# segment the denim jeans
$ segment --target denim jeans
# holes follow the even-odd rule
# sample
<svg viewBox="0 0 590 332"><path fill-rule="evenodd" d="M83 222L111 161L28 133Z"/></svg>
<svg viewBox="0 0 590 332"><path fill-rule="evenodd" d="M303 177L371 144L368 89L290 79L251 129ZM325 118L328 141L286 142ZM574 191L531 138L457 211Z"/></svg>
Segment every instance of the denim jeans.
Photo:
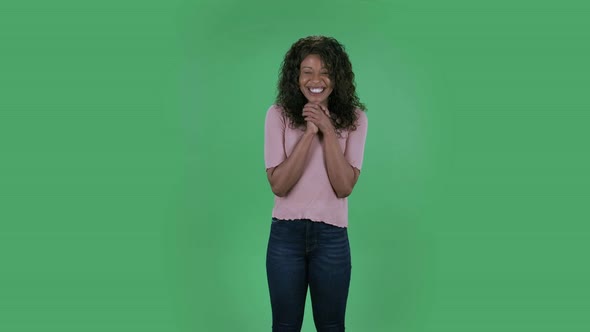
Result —
<svg viewBox="0 0 590 332"><path fill-rule="evenodd" d="M267 276L272 310L272 332L285 332L300 331L302 326L308 285L309 285L315 326L318 332L333 332L345 330L345 313L351 274L351 257L347 229L306 219L294 220L283 220L272 218L266 261Z"/></svg>

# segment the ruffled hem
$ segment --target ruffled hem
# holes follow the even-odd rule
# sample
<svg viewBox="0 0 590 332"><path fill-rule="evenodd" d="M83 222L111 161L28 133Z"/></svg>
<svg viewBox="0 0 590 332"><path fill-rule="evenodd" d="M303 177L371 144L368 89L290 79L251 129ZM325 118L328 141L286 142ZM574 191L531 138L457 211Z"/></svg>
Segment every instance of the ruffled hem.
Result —
<svg viewBox="0 0 590 332"><path fill-rule="evenodd" d="M309 217L291 218L279 217L273 214L272 218L274 218L285 221L307 220L310 220L314 222L320 222L341 228L348 228L348 225L344 225L344 226L327 221L328 220L313 217Z"/></svg>

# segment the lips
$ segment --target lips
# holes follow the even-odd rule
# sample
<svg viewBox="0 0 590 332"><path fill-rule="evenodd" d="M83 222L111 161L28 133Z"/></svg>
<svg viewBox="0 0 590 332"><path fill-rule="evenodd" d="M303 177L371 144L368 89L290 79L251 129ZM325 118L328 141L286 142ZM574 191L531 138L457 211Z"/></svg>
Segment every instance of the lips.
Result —
<svg viewBox="0 0 590 332"><path fill-rule="evenodd" d="M325 89L324 87L311 87L307 89L313 94L318 94L322 93Z"/></svg>

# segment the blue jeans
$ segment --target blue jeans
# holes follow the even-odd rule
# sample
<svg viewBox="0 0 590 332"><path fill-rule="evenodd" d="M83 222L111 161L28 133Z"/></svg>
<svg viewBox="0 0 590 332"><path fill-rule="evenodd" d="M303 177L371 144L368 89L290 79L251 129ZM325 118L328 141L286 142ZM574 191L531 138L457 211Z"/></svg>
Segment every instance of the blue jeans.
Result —
<svg viewBox="0 0 590 332"><path fill-rule="evenodd" d="M310 288L314 322L318 332L345 331L345 313L351 274L351 257L347 229L306 219L296 220L282 220L274 218L272 220L266 260L267 275L272 309L272 332L285 332L300 331L302 325L308 284Z"/></svg>

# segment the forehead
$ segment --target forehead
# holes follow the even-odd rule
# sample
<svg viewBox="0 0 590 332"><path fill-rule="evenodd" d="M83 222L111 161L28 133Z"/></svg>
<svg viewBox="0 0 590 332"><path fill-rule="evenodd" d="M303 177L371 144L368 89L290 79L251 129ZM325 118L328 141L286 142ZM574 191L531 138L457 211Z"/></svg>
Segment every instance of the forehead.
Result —
<svg viewBox="0 0 590 332"><path fill-rule="evenodd" d="M325 65L320 56L316 54L308 54L302 61L300 65L301 68L305 67L318 68L325 68Z"/></svg>

